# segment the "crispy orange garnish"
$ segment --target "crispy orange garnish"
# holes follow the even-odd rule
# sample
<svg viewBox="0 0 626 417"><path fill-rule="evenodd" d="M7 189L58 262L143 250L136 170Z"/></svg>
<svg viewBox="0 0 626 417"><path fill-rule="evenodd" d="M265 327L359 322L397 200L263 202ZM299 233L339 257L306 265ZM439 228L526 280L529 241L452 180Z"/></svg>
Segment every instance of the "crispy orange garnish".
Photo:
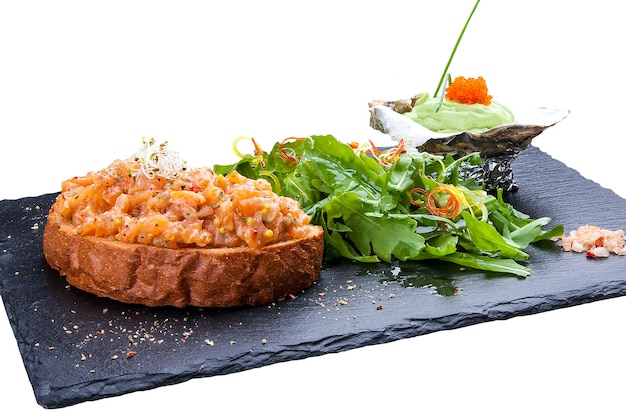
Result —
<svg viewBox="0 0 626 417"><path fill-rule="evenodd" d="M429 192L421 188L415 188L410 191L409 196L410 202L414 205L428 209L433 215L441 217L455 218L460 214L462 207L461 201L449 187L442 185L437 187L436 187ZM447 200L444 207L439 207L437 196L442 194L447 196Z"/></svg>
<svg viewBox="0 0 626 417"><path fill-rule="evenodd" d="M285 143L293 141L305 140L305 138L297 137L287 137L280 142L280 154L283 159L287 162L289 162L297 164L299 161L299 157L293 154L293 149L285 148Z"/></svg>
<svg viewBox="0 0 626 417"><path fill-rule="evenodd" d="M374 155L377 156L381 154L381 152L376 146L372 140L370 138L369 143L370 143L370 147L369 151Z"/></svg>
<svg viewBox="0 0 626 417"><path fill-rule="evenodd" d="M389 149L389 151L378 155L380 162L384 165L390 165L394 164L399 157L405 150L405 142L404 138L401 138L398 143L396 147Z"/></svg>

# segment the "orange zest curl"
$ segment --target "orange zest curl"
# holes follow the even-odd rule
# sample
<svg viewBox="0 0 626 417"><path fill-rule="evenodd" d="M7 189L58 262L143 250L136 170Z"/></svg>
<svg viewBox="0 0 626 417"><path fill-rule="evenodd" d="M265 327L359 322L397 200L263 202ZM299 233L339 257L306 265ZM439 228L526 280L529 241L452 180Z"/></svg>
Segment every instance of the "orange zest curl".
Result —
<svg viewBox="0 0 626 417"><path fill-rule="evenodd" d="M367 150L370 152L375 156L379 156L381 153L381 152L376 146L372 140L371 139L369 140L370 148Z"/></svg>
<svg viewBox="0 0 626 417"><path fill-rule="evenodd" d="M305 138L297 137L290 137L283 139L280 143L280 154L283 159L287 162L291 162L295 164L299 163L299 157L294 154L292 149L285 148L285 144L289 141L294 141L305 140Z"/></svg>
<svg viewBox="0 0 626 417"><path fill-rule="evenodd" d="M431 214L436 216L450 218L456 218L460 213L463 206L461 202L449 186L441 185L434 188L429 192L420 188L415 188L410 191L410 202L414 205L428 209ZM446 197L447 194L447 199L444 206L440 208L438 197ZM415 194L423 196L421 198L414 198Z"/></svg>
<svg viewBox="0 0 626 417"><path fill-rule="evenodd" d="M364 152L366 155L371 154L381 165L388 166L393 165L401 154L405 151L405 142L403 138L399 140L398 145L392 148L381 151L373 142L371 139L368 146L367 144L360 146L353 142L348 145L356 152Z"/></svg>
<svg viewBox="0 0 626 417"><path fill-rule="evenodd" d="M429 193L427 205L432 214L442 217L454 218L458 216L462 207L461 203L457 197L446 187L440 186L435 188ZM438 207L437 202L437 195L442 193L446 194L448 198L444 207Z"/></svg>
<svg viewBox="0 0 626 417"><path fill-rule="evenodd" d="M381 164L386 165L390 165L394 164L399 157L405 150L405 141L403 137L399 141L397 146L388 150L388 151L381 153L378 156Z"/></svg>
<svg viewBox="0 0 626 417"><path fill-rule="evenodd" d="M488 106L491 104L492 96L488 94L488 90L484 77L480 76L477 78L456 77L452 83L447 88L445 98L449 100L463 104L481 104Z"/></svg>

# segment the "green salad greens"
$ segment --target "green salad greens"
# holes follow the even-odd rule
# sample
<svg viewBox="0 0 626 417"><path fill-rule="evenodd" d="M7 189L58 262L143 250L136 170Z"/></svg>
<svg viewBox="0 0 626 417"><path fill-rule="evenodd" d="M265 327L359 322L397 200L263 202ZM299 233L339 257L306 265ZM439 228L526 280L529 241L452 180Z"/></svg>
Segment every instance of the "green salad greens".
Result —
<svg viewBox="0 0 626 417"><path fill-rule="evenodd" d="M295 199L312 218L312 223L322 226L325 231L326 260L342 258L363 262L383 262L437 259L480 270L491 271L527 277L531 270L522 264L530 257L524 250L530 243L564 234L562 224L544 231L552 219L545 217L534 219L518 211L503 200L501 189L494 195L488 193L472 179L464 179L463 164L477 165L482 162L478 153L457 160L415 151L403 151L401 143L395 148L382 152L372 146L368 151L340 142L331 135L278 142L269 153L262 151L253 140L256 150L254 154L244 155L234 164L213 166L216 174L226 174L232 170L252 179L264 178L270 182L277 193Z"/></svg>

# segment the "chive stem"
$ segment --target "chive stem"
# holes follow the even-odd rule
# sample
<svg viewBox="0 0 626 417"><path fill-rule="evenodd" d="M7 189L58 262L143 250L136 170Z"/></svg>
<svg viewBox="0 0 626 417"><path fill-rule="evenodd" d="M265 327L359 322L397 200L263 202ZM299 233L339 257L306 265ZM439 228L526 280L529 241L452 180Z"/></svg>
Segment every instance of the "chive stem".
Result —
<svg viewBox="0 0 626 417"><path fill-rule="evenodd" d="M436 89L433 97L437 97L442 84L445 78L452 60L458 47L466 29L477 7L481 0L477 0L463 28L458 38L450 56L448 60L442 75Z"/></svg>

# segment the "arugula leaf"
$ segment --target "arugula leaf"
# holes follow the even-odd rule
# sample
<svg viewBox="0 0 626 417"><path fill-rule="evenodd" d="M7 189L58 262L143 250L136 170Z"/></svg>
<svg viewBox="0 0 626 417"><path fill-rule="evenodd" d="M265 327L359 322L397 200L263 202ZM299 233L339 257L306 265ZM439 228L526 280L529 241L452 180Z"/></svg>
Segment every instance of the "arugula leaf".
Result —
<svg viewBox="0 0 626 417"><path fill-rule="evenodd" d="M491 225L486 222L479 221L467 212L463 212L462 215L466 223L469 233L469 240L480 252L495 255L500 255L506 258L517 260L527 260L529 256L524 252L520 248L515 242L507 239L502 235Z"/></svg>
<svg viewBox="0 0 626 417"><path fill-rule="evenodd" d="M516 275L523 277L530 275L530 270L517 262L527 260L529 255L523 250L530 244L539 240L563 234L563 225L558 225L547 231L542 229L552 221L546 217L534 219L518 211L502 199L502 189L495 196L488 194L473 180L464 180L460 173L466 164L474 165L482 162L477 153L455 160L449 155L444 157L418 152L408 152L400 155L392 166L383 166L375 159L353 149L330 135L314 136L293 142L275 144L271 152L261 155L245 156L235 164L214 167L216 173L226 174L234 169L250 178L268 177L276 178L275 191L282 195L294 198L311 217L313 223L321 225L325 229L326 259L341 257L362 262L439 259L475 269ZM435 205L456 199L462 206L460 213L449 217L428 208L426 202L413 205L411 190L418 188L425 190L443 189L445 183L449 194Z"/></svg>
<svg viewBox="0 0 626 417"><path fill-rule="evenodd" d="M403 154L398 159L394 165L390 169L388 175L387 185L389 189L399 193L409 192L413 188L426 188L423 179L426 168L426 165L424 160L412 154Z"/></svg>
<svg viewBox="0 0 626 417"><path fill-rule="evenodd" d="M523 266L511 259L501 258L496 258L468 253L460 252L456 252L438 259L443 261L450 262L463 266L475 269L508 274L512 274L523 277L529 276L531 272L529 268Z"/></svg>
<svg viewBox="0 0 626 417"><path fill-rule="evenodd" d="M440 234L426 241L425 247L425 251L429 257L438 258L446 256L455 253L457 250L458 240L458 236L447 233L445 234Z"/></svg>
<svg viewBox="0 0 626 417"><path fill-rule="evenodd" d="M328 242L337 248L343 256L351 259L369 262L381 260L391 262L394 257L401 260L415 259L424 246L424 238L415 232L417 224L415 220L406 217L402 218L385 216L371 216L367 214L369 210L364 208L365 205L370 205L369 209L374 207L365 201L354 191L345 193L337 193L325 199L324 203L317 208L323 215L325 230L330 234Z"/></svg>

